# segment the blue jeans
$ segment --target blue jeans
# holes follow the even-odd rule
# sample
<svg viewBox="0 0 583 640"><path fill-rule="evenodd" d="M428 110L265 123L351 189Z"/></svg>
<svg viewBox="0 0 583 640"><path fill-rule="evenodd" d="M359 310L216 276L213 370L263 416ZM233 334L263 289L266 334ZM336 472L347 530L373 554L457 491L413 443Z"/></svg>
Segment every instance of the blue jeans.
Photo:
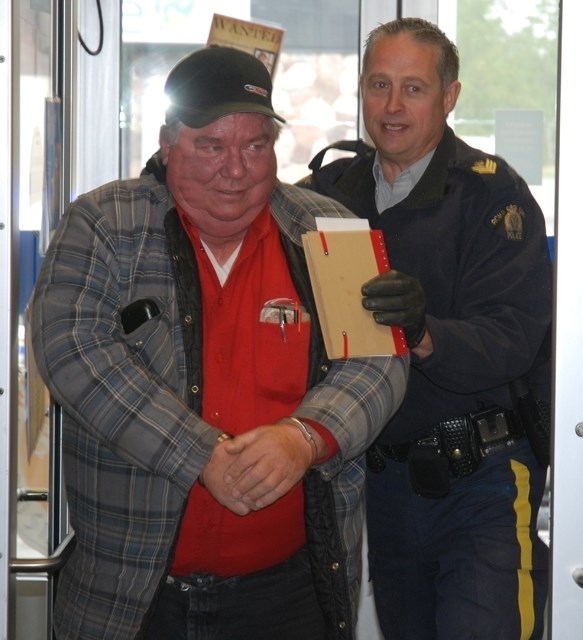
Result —
<svg viewBox="0 0 583 640"><path fill-rule="evenodd" d="M323 615L317 601L307 552L305 548L286 562L269 569L245 576L224 578L209 574L195 574L169 582L163 587L145 635L145 640L295 640L323 640L325 636L325 627Z"/></svg>
<svg viewBox="0 0 583 640"><path fill-rule="evenodd" d="M412 490L407 463L388 459L384 472L367 472L367 521L370 573L380 626L387 640L522 640L542 638L548 574L548 550L536 533L537 514L544 490L546 472L536 462L527 441L523 439L507 450L483 459L477 470L471 476L451 480L450 494L440 499L422 498Z"/></svg>

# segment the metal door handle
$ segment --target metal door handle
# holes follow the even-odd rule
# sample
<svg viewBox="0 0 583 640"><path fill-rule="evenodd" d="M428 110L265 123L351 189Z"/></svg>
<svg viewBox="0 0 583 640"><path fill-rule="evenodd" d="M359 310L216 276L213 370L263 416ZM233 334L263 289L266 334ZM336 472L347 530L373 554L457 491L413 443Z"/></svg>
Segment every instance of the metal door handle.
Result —
<svg viewBox="0 0 583 640"><path fill-rule="evenodd" d="M17 489L17 500L20 502L24 502L41 501L48 502L48 490L38 489L40 490L21 489Z"/></svg>
<svg viewBox="0 0 583 640"><path fill-rule="evenodd" d="M583 588L583 568L579 567L579 568L574 569L572 573L572 576L574 580L579 587Z"/></svg>
<svg viewBox="0 0 583 640"><path fill-rule="evenodd" d="M75 541L75 536L74 532L70 532L58 546L52 554L45 558L31 559L12 559L10 562L10 571L13 573L42 573L55 574L63 567L74 547Z"/></svg>

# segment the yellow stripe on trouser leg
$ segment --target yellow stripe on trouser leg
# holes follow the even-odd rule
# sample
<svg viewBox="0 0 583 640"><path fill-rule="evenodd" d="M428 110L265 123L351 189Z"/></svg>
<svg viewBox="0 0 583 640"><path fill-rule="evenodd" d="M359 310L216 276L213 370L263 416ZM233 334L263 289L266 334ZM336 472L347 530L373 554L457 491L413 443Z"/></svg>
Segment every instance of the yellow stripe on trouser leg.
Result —
<svg viewBox="0 0 583 640"><path fill-rule="evenodd" d="M535 619L534 610L534 592L532 576L532 543L530 535L531 506L529 501L530 481L530 471L524 464L511 459L511 467L514 473L516 481L517 494L514 503L514 508L516 515L516 527L517 539L520 549L520 567L518 571L518 602L521 624L521 640L528 640L531 636L534 626Z"/></svg>

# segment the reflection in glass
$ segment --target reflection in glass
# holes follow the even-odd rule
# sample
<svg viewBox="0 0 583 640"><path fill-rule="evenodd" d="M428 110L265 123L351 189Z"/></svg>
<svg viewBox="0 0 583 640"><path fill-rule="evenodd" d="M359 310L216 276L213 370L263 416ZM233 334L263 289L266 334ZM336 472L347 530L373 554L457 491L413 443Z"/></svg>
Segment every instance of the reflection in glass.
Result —
<svg viewBox="0 0 583 640"><path fill-rule="evenodd" d="M15 437L17 444L17 558L45 557L48 552L49 423L47 413L49 399L45 387L35 374L34 365L29 359L30 353L25 318L26 308L40 264L39 247L39 233L41 226L43 195L45 140L45 100L51 96L51 58L52 22L50 2L21 3L20 10L20 92L18 145L20 158L20 188L17 214L18 218L20 253L19 276L19 329L17 429Z"/></svg>

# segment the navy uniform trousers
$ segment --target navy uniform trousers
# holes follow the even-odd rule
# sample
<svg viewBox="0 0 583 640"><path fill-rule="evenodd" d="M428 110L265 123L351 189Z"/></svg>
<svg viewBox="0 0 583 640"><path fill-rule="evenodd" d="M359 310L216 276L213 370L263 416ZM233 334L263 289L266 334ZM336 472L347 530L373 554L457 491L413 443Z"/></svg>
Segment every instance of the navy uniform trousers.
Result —
<svg viewBox="0 0 583 640"><path fill-rule="evenodd" d="M367 473L367 521L370 571L380 625L387 640L514 640L539 639L543 636L548 572L548 549L537 535L537 514L544 490L546 473L537 463L525 437L504 451L483 459L476 472L466 478L452 479L449 495L440 499L423 498L415 494L410 482L407 462L387 460L384 471Z"/></svg>

